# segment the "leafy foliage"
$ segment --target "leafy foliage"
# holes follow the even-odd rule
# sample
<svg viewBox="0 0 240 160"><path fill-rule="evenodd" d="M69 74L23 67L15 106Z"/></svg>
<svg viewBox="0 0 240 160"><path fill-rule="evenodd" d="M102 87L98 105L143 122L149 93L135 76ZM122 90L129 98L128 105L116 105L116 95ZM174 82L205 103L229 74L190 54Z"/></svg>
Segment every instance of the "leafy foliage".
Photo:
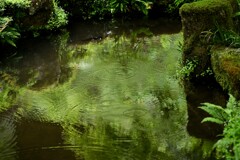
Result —
<svg viewBox="0 0 240 160"><path fill-rule="evenodd" d="M129 0L131 1L127 0L112 0L110 3L111 11L112 13L116 13L120 12L124 13L129 12L132 10L139 11L145 14L146 16L148 13L148 9L152 8L149 6L153 3L151 1L147 0Z"/></svg>
<svg viewBox="0 0 240 160"><path fill-rule="evenodd" d="M16 15L20 14L18 10L19 8L24 9L26 9L30 7L31 1L29 0L4 0L0 2L0 42L3 43L7 43L15 47L16 47L15 41L19 38L20 38L20 31L18 26L15 22L12 17L8 17L11 16L19 17L12 14L16 14ZM57 2L54 0L53 3L53 10L50 20L49 18L48 24L42 27L38 27L34 28L35 27L30 27L29 30L33 29L34 31L36 30L43 29L52 30L58 28L67 24L68 23L67 19L67 15L63 9L59 7ZM11 8L12 10L16 10L16 13L12 12L14 13L8 14L10 13L5 13L5 8ZM7 15L9 16L4 16Z"/></svg>
<svg viewBox="0 0 240 160"><path fill-rule="evenodd" d="M148 10L150 9L153 2L153 0L83 0L81 1L74 1L69 3L68 1L64 3L62 2L61 1L61 6L67 10L70 14L78 14L84 19L89 19L96 18L101 19L105 17L115 17L113 16L129 13L135 13L137 12L146 15L148 14ZM76 7L76 5L80 7L76 10L72 10L72 7Z"/></svg>
<svg viewBox="0 0 240 160"><path fill-rule="evenodd" d="M236 47L236 48L240 47L240 37L237 33L233 31L220 28L219 27L215 33L214 32L213 43L217 44L221 44L232 47Z"/></svg>
<svg viewBox="0 0 240 160"><path fill-rule="evenodd" d="M217 157L220 159L235 160L239 159L240 151L239 147L240 145L240 133L239 135L240 127L239 123L240 119L240 102L235 99L231 94L227 106L227 108L222 108L222 107L207 103L204 103L204 106L200 107L202 109L209 113L212 117L208 117L203 120L203 122L212 122L220 124L224 124L223 138L218 141L215 145L217 153Z"/></svg>
<svg viewBox="0 0 240 160"><path fill-rule="evenodd" d="M230 115L230 111L229 109L225 109L220 106L209 103L203 103L201 107L198 107L210 114L213 117L210 117L204 118L202 122L213 122L219 124L224 124L228 122Z"/></svg>
<svg viewBox="0 0 240 160"><path fill-rule="evenodd" d="M170 4L168 8L168 12L170 12L170 13L177 10L185 3L189 3L197 1L200 1L198 0L174 0L173 4Z"/></svg>
<svg viewBox="0 0 240 160"><path fill-rule="evenodd" d="M60 7L59 6L57 1L54 1L53 6L54 4L54 9L52 13L51 17L48 22L48 23L44 28L48 29L49 30L56 29L66 25L68 22L67 18L68 16L66 12Z"/></svg>
<svg viewBox="0 0 240 160"><path fill-rule="evenodd" d="M30 2L32 1L28 0L3 0L2 2L4 6L15 6L21 8L26 8L30 6Z"/></svg>
<svg viewBox="0 0 240 160"><path fill-rule="evenodd" d="M229 101L227 105L227 107L229 115L229 119L227 125L226 124L224 130L223 134L223 138L218 141L215 145L218 153L218 157L221 158L223 158L229 160L235 160L239 159L240 152L239 148L240 144L240 133L239 135L240 127L239 123L240 119L240 103L235 98L231 96Z"/></svg>
<svg viewBox="0 0 240 160"><path fill-rule="evenodd" d="M192 73L193 73L196 68L198 64L198 61L194 59L195 60L186 60L186 64L178 70L178 77L183 78L189 78L191 74Z"/></svg>
<svg viewBox="0 0 240 160"><path fill-rule="evenodd" d="M12 20L12 18L7 17L1 18L0 16L0 41L3 43L7 43L15 47L16 47L15 42L15 40L19 38L20 37L20 33L15 28L7 26L9 25L9 24Z"/></svg>
<svg viewBox="0 0 240 160"><path fill-rule="evenodd" d="M30 6L30 1L28 0L2 0L0 3L0 42L2 43L6 43L11 45L15 47L16 47L15 41L19 38L20 38L20 34L18 30L10 25L13 20L12 17L4 16L4 12L6 7L8 6L22 8L26 8Z"/></svg>

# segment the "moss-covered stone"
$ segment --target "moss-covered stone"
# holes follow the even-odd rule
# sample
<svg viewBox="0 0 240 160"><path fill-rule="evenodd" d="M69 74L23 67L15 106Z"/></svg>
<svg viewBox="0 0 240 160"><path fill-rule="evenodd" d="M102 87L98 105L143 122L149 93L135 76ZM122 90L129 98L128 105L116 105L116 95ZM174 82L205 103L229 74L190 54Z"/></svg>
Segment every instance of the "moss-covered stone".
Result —
<svg viewBox="0 0 240 160"><path fill-rule="evenodd" d="M194 34L191 33L197 34L197 36L203 31L207 31L215 27L216 24L223 26L227 28L231 28L233 24L232 19L233 12L235 12L236 5L237 7L237 2L234 0L225 0L227 1L219 0L202 0L202 1L184 4L180 9L180 14L182 18L183 27L184 33L184 37L185 39Z"/></svg>
<svg viewBox="0 0 240 160"><path fill-rule="evenodd" d="M223 28L229 29L233 29L233 19L232 21L233 14L236 10L237 4L236 0L203 0L198 2L188 3L184 4L180 9L180 15L182 19L183 32L184 36L183 60L185 65L186 60L197 60L199 65L195 70L191 77L193 77L200 74L210 67L209 45L208 41L202 39L203 35L203 32L207 32L212 30L212 29L216 28L216 24L217 25Z"/></svg>
<svg viewBox="0 0 240 160"><path fill-rule="evenodd" d="M183 52L183 64L186 65L190 61L194 61L198 63L194 70L187 79L184 80L184 87L188 106L189 120L188 129L190 134L200 137L202 131L206 132L209 136L204 138L214 138L217 134L221 133L221 126L209 126L201 124L201 120L208 115L202 113L199 109L200 104L206 101L218 105L225 106L228 98L227 94L217 82L214 76L210 74L205 75L206 70L211 69L211 44L209 39L211 38L212 32L216 27L217 25L222 28L231 30L234 29L234 24L232 18L237 9L238 5L236 0L203 0L198 2L188 3L184 4L180 9L180 14L182 21L183 33L184 37ZM196 124L199 124L200 128L201 129L194 127ZM213 127L219 128L212 132Z"/></svg>
<svg viewBox="0 0 240 160"><path fill-rule="evenodd" d="M213 47L211 50L211 58L212 66L215 76L215 77L218 82L224 89L228 91L232 94L237 98L240 99L240 92L239 94L240 88L240 50L238 49L229 48L221 47Z"/></svg>

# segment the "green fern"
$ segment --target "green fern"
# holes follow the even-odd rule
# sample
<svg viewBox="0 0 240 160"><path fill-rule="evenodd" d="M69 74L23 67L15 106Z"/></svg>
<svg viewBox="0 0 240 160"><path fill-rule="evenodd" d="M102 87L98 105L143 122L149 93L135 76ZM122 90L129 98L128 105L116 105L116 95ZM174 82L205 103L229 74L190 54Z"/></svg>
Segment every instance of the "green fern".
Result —
<svg viewBox="0 0 240 160"><path fill-rule="evenodd" d="M12 18L10 17L0 17L0 42L5 43L7 43L15 47L16 47L15 43L16 39L18 39L20 37L20 33L14 28L13 27L9 27L9 25L12 20Z"/></svg>
<svg viewBox="0 0 240 160"><path fill-rule="evenodd" d="M199 107L211 115L213 117L210 117L204 118L202 122L211 122L219 124L224 124L223 137L223 138L218 141L214 146L215 149L216 147L216 154L217 158L221 159L234 160L239 160L240 158L240 148L239 150L240 144L240 127L239 123L240 119L240 112L239 108L240 106L240 102L235 99L231 94L229 100L225 109L220 106L208 103L203 103L203 106Z"/></svg>
<svg viewBox="0 0 240 160"><path fill-rule="evenodd" d="M209 103L203 103L202 105L204 106L198 107L210 114L213 117L207 117L202 120L202 122L211 122L219 124L223 124L227 122L229 119L230 115L230 111L227 109L225 109L220 106Z"/></svg>

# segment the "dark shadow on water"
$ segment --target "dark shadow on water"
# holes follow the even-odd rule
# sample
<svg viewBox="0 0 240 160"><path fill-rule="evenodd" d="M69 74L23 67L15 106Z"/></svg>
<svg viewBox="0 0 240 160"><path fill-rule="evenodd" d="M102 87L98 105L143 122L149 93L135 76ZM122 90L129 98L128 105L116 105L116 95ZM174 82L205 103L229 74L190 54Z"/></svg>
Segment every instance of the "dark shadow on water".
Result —
<svg viewBox="0 0 240 160"><path fill-rule="evenodd" d="M76 22L69 25L68 29L71 34L70 35L70 43L76 44L79 43L85 43L91 41L96 41L101 40L109 36L123 35L130 36L135 33L144 32L142 36L146 36L148 35L143 35L147 32L154 35L165 34L170 34L179 33L181 30L181 22L178 20L169 19L165 18L159 18L157 19L122 19L103 21L95 21Z"/></svg>
<svg viewBox="0 0 240 160"><path fill-rule="evenodd" d="M16 130L17 138L17 147L19 150L19 160L75 160L75 157L73 152L69 150L64 149L61 132L62 134L62 128L60 125L56 124L46 123L34 121L27 121L23 120L17 124Z"/></svg>
<svg viewBox="0 0 240 160"><path fill-rule="evenodd" d="M185 89L187 103L188 113L188 120L187 129L190 135L191 135L198 138L217 139L221 137L218 136L222 133L223 129L223 127L224 126L213 123L201 123L201 122L204 118L210 116L206 112L199 108L201 104L206 102L211 103L222 106L225 106L229 96L225 93L217 82L212 78L206 79L208 78L198 78L198 80L196 81L191 81L186 80L184 85Z"/></svg>
<svg viewBox="0 0 240 160"><path fill-rule="evenodd" d="M17 76L17 85L22 86L26 86L32 89L39 89L48 87L49 85L53 85L65 81L69 78L71 74L71 70L67 67L65 62L63 62L61 55L59 55L57 46L52 41L52 39L42 38L38 38L22 39L22 40L18 49L18 54L5 62L2 65L3 68L7 68L6 71L9 74L13 76ZM15 69L18 72L12 73Z"/></svg>

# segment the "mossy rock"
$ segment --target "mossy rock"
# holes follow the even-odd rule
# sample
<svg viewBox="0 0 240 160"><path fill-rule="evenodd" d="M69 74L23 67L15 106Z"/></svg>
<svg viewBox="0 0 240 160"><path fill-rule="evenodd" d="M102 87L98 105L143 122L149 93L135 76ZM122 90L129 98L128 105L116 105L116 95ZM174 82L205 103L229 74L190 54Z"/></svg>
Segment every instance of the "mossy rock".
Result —
<svg viewBox="0 0 240 160"><path fill-rule="evenodd" d="M201 37L204 37L203 33L212 31L217 25L222 28L229 29L233 29L234 25L232 17L234 12L235 12L238 5L236 0L203 0L198 2L188 3L184 4L180 9L180 14L182 21L184 39L183 52L183 62L185 65L186 61L196 60L198 61L198 65L191 77L202 73L211 66L210 62L209 49L210 43Z"/></svg>
<svg viewBox="0 0 240 160"><path fill-rule="evenodd" d="M211 49L211 58L212 66L214 73L215 77L218 82L224 89L228 91L232 94L238 99L240 99L240 51L239 49L232 48L220 47L219 47L216 46Z"/></svg>
<svg viewBox="0 0 240 160"><path fill-rule="evenodd" d="M184 33L184 38L188 38L192 35L194 34L197 36L203 31L207 31L214 28L217 24L224 27L229 28L233 27L232 15L236 10L236 6L238 5L236 0L203 0L201 1L184 4L180 9L180 14L182 18L183 27Z"/></svg>

